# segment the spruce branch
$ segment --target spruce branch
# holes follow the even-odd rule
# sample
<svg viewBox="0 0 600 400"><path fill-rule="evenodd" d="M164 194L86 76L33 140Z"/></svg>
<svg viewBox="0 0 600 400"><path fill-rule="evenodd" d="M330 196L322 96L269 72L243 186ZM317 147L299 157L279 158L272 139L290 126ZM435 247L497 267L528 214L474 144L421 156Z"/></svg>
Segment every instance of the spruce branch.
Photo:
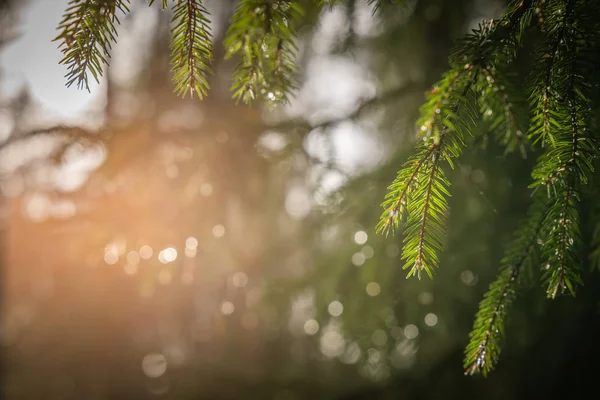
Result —
<svg viewBox="0 0 600 400"><path fill-rule="evenodd" d="M501 21L485 23L465 37L451 57L452 68L428 94L428 100L421 108L421 117L418 121L422 143L417 146L417 154L409 159L390 186L382 206L384 210L377 227L378 232L387 232L398 229L401 221L405 220L403 255L405 269L409 269L408 277L415 275L420 279L423 270L431 277L438 264L445 228L446 216L449 211L447 199L450 195L448 188L450 184L443 171L440 159L453 168L453 158L460 156L466 135L470 134L472 125L479 114L470 98L474 89L482 89L477 83L483 71L490 71L491 60L500 54L508 58L515 55L513 48L518 42L519 28L523 26L521 19L530 14L522 1L519 6L513 7Z"/></svg>
<svg viewBox="0 0 600 400"><path fill-rule="evenodd" d="M505 329L510 308L516 299L516 291L522 280L523 271L537 266L540 237L548 207L543 196L538 195L529 208L527 217L515 232L513 242L507 247L504 257L501 261L500 272L496 280L491 283L488 291L479 305L479 309L476 315L473 328L469 336L470 340L465 350L464 363L465 375L472 375L476 373L488 374L495 366L498 360L505 335Z"/></svg>
<svg viewBox="0 0 600 400"><path fill-rule="evenodd" d="M78 88L84 88L90 91L87 72L90 72L94 78L98 82L103 73L103 65L108 64L112 43L116 42L117 31L114 25L120 23L117 15L119 11L123 14L129 11L129 0L71 0L57 29L61 31L52 41L59 41L59 48L63 55L59 63L67 66L67 88L76 82Z"/></svg>
<svg viewBox="0 0 600 400"><path fill-rule="evenodd" d="M560 15L560 38L550 73L553 89L560 97L553 103L551 111L553 123L553 144L540 159L532 174L535 180L533 188L545 187L551 202L550 210L545 222L549 228L542 249L544 263L542 278L547 289L548 297L553 298L567 290L575 296L575 286L582 283L579 272L581 243L579 210L581 187L587 183L589 174L594 170L592 164L597 152L597 146L587 127L591 118L588 98L589 84L582 75L587 67L586 55L581 46L585 31L580 19L575 18L575 5L570 0L563 7L554 9L554 13Z"/></svg>
<svg viewBox="0 0 600 400"><path fill-rule="evenodd" d="M382 205L386 209L381 217L377 227L377 232L382 232L387 235L391 231L392 233L399 228L399 224L401 219L404 214L408 197L417 180L418 174L420 173L423 166L429 159L435 148L434 146L427 147L423 146L418 153L412 156L405 164L394 181L388 188L388 192Z"/></svg>
<svg viewBox="0 0 600 400"><path fill-rule="evenodd" d="M547 286L547 293L548 297L554 298L568 288L572 295L575 295L574 284L582 284L579 272L579 246L581 239L579 229L579 215L578 210L579 196L574 187L567 182L562 182L566 184L562 196L555 198L551 206L547 217L544 222L549 230L542 247L542 253L546 263L543 268L542 278Z"/></svg>
<svg viewBox="0 0 600 400"><path fill-rule="evenodd" d="M548 139L554 146L556 141L553 130L561 125L557 120L558 115L552 110L556 107L556 103L560 98L560 93L554 85L555 78L552 73L556 70L555 63L563 57L562 49L560 45L564 40L567 27L567 17L570 12L571 0L566 2L549 0L542 2L539 9L543 11L547 18L542 18L541 28L547 35L546 43L539 54L543 61L534 67L532 78L534 89L530 96L531 107L534 115L530 124L529 135L535 143L542 142L542 146Z"/></svg>
<svg viewBox="0 0 600 400"><path fill-rule="evenodd" d="M499 134L499 142L505 146L508 153L518 148L525 159L526 157L525 136L523 135L521 127L526 126L523 120L527 120L523 112L520 113L516 110L527 110L522 106L524 101L511 86L511 80L494 67L488 66L483 67L480 81L478 85L480 97L481 114L483 115L484 120L488 122L490 130Z"/></svg>
<svg viewBox="0 0 600 400"><path fill-rule="evenodd" d="M196 93L201 99L207 94L208 86L207 75L212 72L209 65L212 55L212 45L208 12L200 0L178 0L173 7L173 22L171 46L171 61L175 91L178 95L183 96L189 91L191 97Z"/></svg>
<svg viewBox="0 0 600 400"><path fill-rule="evenodd" d="M446 91L462 89L460 99L465 102L474 77L460 71L451 71L441 83L443 90L435 88L430 92L430 103L446 107L443 115L439 108L435 108L432 115L425 114L422 119L421 132L427 131L423 136L423 142L418 147L417 154L410 159L399 172L395 180L389 187L389 191L382 205L385 210L380 219L377 230L385 233L398 228L402 219L406 218L404 231L405 237L402 255L405 262L403 269L409 269L407 278L415 275L420 279L422 270L431 278L439 261L438 254L441 250L445 231L445 221L449 206L447 200L450 195L448 188L450 184L440 164L440 158L453 167L452 159L460 155L464 141L465 128L462 121L456 115L457 105L444 100Z"/></svg>
<svg viewBox="0 0 600 400"><path fill-rule="evenodd" d="M451 196L447 189L449 182L439 164L443 143L432 145L431 160L425 166L425 172L420 174L413 196L413 200L409 205L407 222L405 228L405 237L402 257L407 261L402 269L410 269L406 278L415 275L420 279L423 269L431 279L434 269L439 262L438 255L442 248L442 242L445 231L445 215L448 208L447 197Z"/></svg>
<svg viewBox="0 0 600 400"><path fill-rule="evenodd" d="M238 5L234 14L225 41L226 59L238 54L240 59L234 74L234 80L232 88L234 98L248 104L260 98L270 105L287 102L291 92L297 88L297 75L295 59L297 51L295 40L295 26L304 12L297 2L289 0L242 0Z"/></svg>

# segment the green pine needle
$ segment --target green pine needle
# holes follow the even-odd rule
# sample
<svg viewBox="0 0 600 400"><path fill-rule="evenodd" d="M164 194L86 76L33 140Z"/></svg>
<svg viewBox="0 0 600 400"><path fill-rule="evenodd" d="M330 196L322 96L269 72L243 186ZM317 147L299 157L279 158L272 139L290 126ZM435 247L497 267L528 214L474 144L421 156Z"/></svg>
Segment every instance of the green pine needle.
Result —
<svg viewBox="0 0 600 400"><path fill-rule="evenodd" d="M553 132L560 124L557 119L559 115L554 111L560 98L560 93L555 85L557 65L566 55L564 46L560 46L567 32L568 15L567 8L572 2L554 1L550 0L544 3L540 10L540 15L544 16L540 22L541 29L546 33L546 42L538 53L538 57L543 61L534 66L532 77L532 84L533 90L530 96L530 100L534 115L532 119L528 135L533 139L534 143L550 141L553 146L556 140Z"/></svg>
<svg viewBox="0 0 600 400"><path fill-rule="evenodd" d="M418 145L416 154L403 166L394 182L388 187L389 191L382 205L385 209L376 230L387 233L399 227L401 220L405 219L403 257L406 261L403 268L409 270L407 277L416 276L420 279L422 270L431 278L439 262L438 255L442 248L446 217L449 208L447 199L450 195L448 188L450 184L442 168L441 160L453 167L453 159L460 155L464 141L465 130L456 114L457 106L448 92L455 91L463 92L462 100L466 99L472 80L466 70L458 70L447 74L437 87L431 91L421 119L422 144ZM433 108L433 114L426 111Z"/></svg>
<svg viewBox="0 0 600 400"><path fill-rule="evenodd" d="M441 160L453 168L453 159L461 155L465 137L470 133L479 113L471 100L473 93L484 93L479 105L504 111L500 115L514 117L514 124L507 129L514 130L514 137L520 137L508 95L503 91L499 93L493 89L499 87L493 75L494 70L488 60L501 55L507 59L515 54L514 48L520 40L506 40L506 36L517 35L519 31L512 28L526 12L517 7L503 20L482 25L465 38L451 57L452 68L429 93L427 102L421 107L421 117L418 122L422 144L417 145L417 153L404 165L391 185L382 206L384 210L377 227L377 231L386 233L397 229L404 220L404 245L402 253L405 263L403 268L409 270L407 277L415 275L420 279L422 270L431 278L438 264L445 234L446 215L450 212L447 199L450 195L448 188L450 184L443 171ZM484 77L485 84L481 84L480 76ZM521 17L513 19L517 11Z"/></svg>
<svg viewBox="0 0 600 400"><path fill-rule="evenodd" d="M207 11L200 0L179 0L173 6L173 21L171 48L171 61L175 91L178 95L184 96L188 91L193 98L195 92L201 99L207 95L209 85L206 76L212 72L209 65L212 55L212 46L210 28L210 22Z"/></svg>
<svg viewBox="0 0 600 400"><path fill-rule="evenodd" d="M530 207L527 217L519 227L515 233L513 242L507 247L504 257L501 262L500 274L490 286L479 306L479 310L476 316L473 329L470 334L470 340L465 350L464 365L466 375L481 373L485 375L492 371L498 361L501 350L501 346L505 336L505 328L510 308L516 299L516 291L522 279L524 270L537 267L538 259L537 249L541 241L540 237L548 207L543 196L538 196Z"/></svg>
<svg viewBox="0 0 600 400"><path fill-rule="evenodd" d="M84 88L89 91L88 71L98 83L103 73L103 65L108 64L112 43L116 42L117 34L115 24L119 24L118 12L124 14L129 11L129 0L71 0L58 27L59 33L53 41L60 41L59 48L63 55L60 64L66 65L68 70L66 75L68 87L76 82L78 88Z"/></svg>
<svg viewBox="0 0 600 400"><path fill-rule="evenodd" d="M527 120L525 101L512 86L511 81L511 77L491 66L485 66L482 71L477 87L480 98L481 115L488 125L488 129L492 132L497 132L498 136L498 142L505 146L508 153L518 149L524 158L526 158L526 139L523 133L523 127L527 126L526 122Z"/></svg>
<svg viewBox="0 0 600 400"><path fill-rule="evenodd" d="M248 104L259 99L272 106L288 102L290 93L298 88L297 75L295 59L297 51L294 27L305 12L297 2L289 0L242 0L238 5L234 14L224 43L227 50L226 57L239 56L239 62L235 72L232 88L234 98Z"/></svg>
<svg viewBox="0 0 600 400"><path fill-rule="evenodd" d="M548 108L552 145L541 157L532 174L535 180L531 187L537 188L544 187L551 202L550 211L545 222L548 228L542 251L544 262L542 278L547 289L547 297L554 298L559 294L567 291L574 295L576 286L582 284L580 273L580 251L583 245L581 236L579 211L581 187L587 183L589 174L593 171L593 161L596 155L597 143L586 127L591 119L588 96L589 84L583 77L582 73L588 68L587 56L580 46L585 33L581 25L583 20L575 18L575 5L573 1L568 1L563 5L550 9L559 19L554 30L556 43L554 56L548 72L549 79L538 84L550 84L543 89L537 88L534 93L546 90L551 93L556 93L555 100L548 103ZM543 130L539 135L543 137Z"/></svg>

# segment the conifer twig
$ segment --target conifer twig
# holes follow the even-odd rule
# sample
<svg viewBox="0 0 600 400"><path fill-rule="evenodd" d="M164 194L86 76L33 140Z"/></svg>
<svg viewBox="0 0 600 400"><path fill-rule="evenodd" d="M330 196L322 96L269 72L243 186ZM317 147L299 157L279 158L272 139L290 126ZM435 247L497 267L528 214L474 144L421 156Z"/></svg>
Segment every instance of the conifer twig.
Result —
<svg viewBox="0 0 600 400"><path fill-rule="evenodd" d="M102 66L108 63L112 43L116 42L117 33L115 25L120 23L117 15L119 11L123 14L129 11L129 0L71 0L67 9L58 27L60 32L53 41L58 41L63 56L59 63L67 66L67 87L75 83L78 87L90 90L87 72L91 73L97 82L103 73Z"/></svg>
<svg viewBox="0 0 600 400"><path fill-rule="evenodd" d="M183 96L189 91L191 97L195 93L201 98L207 95L208 88L207 75L212 72L209 66L212 55L212 45L208 13L201 0L177 0L173 7L173 21L171 48L171 61L175 91L178 95Z"/></svg>
<svg viewBox="0 0 600 400"><path fill-rule="evenodd" d="M542 196L537 196L529 209L528 215L515 233L513 242L508 246L502 261L501 271L496 279L491 285L480 304L470 336L470 341L465 350L464 366L466 375L470 375L480 372L486 375L493 369L498 360L500 353L510 306L516 299L516 289L519 284L523 269L533 267L537 260L537 247L539 247L539 239L547 211L547 207Z"/></svg>

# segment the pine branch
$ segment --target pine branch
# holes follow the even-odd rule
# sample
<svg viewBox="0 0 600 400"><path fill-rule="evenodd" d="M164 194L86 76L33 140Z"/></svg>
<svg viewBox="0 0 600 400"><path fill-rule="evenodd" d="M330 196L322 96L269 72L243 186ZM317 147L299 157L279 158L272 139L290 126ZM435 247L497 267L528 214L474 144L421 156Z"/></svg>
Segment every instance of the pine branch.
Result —
<svg viewBox="0 0 600 400"><path fill-rule="evenodd" d="M442 242L445 231L445 219L448 206L446 198L450 196L447 190L449 183L439 163L443 142L438 145L434 144L432 148L431 161L426 163L423 173L419 174L419 178L408 211L408 217L405 227L405 237L402 257L407 261L402 269L410 269L406 278L415 275L420 279L423 269L431 279L434 269L439 263L438 253L442 250Z"/></svg>
<svg viewBox="0 0 600 400"><path fill-rule="evenodd" d="M506 151L510 152L517 148L526 159L526 141L521 129L528 125L528 117L525 105L525 101L519 91L514 89L515 75L509 72L509 68L516 57L525 32L530 25L534 10L532 1L520 1L513 4L500 21L483 25L470 37L466 37L466 42L473 42L479 37L480 44L483 48L480 52L480 78L476 83L475 91L479 94L478 101L483 119L490 124L489 129L499 135L499 142L506 147Z"/></svg>
<svg viewBox="0 0 600 400"><path fill-rule="evenodd" d="M433 113L424 113L420 132L426 132L423 136L423 143L419 145L417 154L411 158L399 172L397 177L390 187L382 206L385 210L376 229L386 233L399 227L400 220L406 217L403 257L406 261L402 269L410 269L406 278L415 275L420 279L422 270L431 278L439 262L438 255L442 248L442 243L445 232L445 221L449 206L447 202L449 182L440 164L440 158L453 168L452 159L458 157L461 153L467 128L463 121L456 113L460 103L468 106L467 94L476 78L471 73L470 68L450 72L441 83L442 89L436 87L430 93L430 102L435 108ZM460 91L460 95L448 96L446 91ZM461 99L455 104L455 98ZM444 107L443 114L439 107Z"/></svg>
<svg viewBox="0 0 600 400"><path fill-rule="evenodd" d="M590 114L588 94L590 84L584 79L582 74L587 68L586 56L581 47L585 33L581 25L581 19L575 18L575 5L570 1L565 4L565 9L559 8L553 11L561 16L561 36L550 73L553 91L562 95L552 106L551 113L553 117L553 145L541 158L532 174L535 180L533 188L545 187L551 202L550 210L545 222L549 228L541 251L545 262L542 278L547 288L548 297L553 298L567 290L575 296L575 284L583 284L579 272L581 242L579 209L581 186L587 183L589 173L593 171L592 163L597 153L597 146L587 130Z"/></svg>
<svg viewBox="0 0 600 400"><path fill-rule="evenodd" d="M465 136L469 133L478 113L474 108L469 96L476 84L482 71L489 70L490 60L499 54L510 56L516 52L512 49L519 41L518 36L521 32L513 27L522 26L521 19L527 14L522 2L521 5L511 9L504 19L496 23L492 21L481 26L466 37L451 57L452 68L429 93L428 100L421 108L421 117L418 122L423 142L417 146L417 153L403 167L390 187L382 206L384 210L377 227L377 231L386 233L399 227L401 219L405 221L403 256L405 260L404 269L409 269L408 277L415 275L420 278L423 270L431 277L438 264L445 228L445 222L449 207L447 201L449 183L440 164L440 158L453 168L453 159L461 154Z"/></svg>
<svg viewBox="0 0 600 400"><path fill-rule="evenodd" d="M533 268L537 263L537 250L539 246L540 236L547 211L547 205L542 196L537 196L530 207L526 218L514 234L514 240L507 248L501 263L500 273L494 282L490 286L479 306L479 310L475 318L473 329L470 334L470 340L465 350L464 365L466 375L472 375L476 373L488 374L495 366L499 358L502 343L505 336L505 328L510 308L516 299L516 290L521 282L524 269Z"/></svg>
<svg viewBox="0 0 600 400"><path fill-rule="evenodd" d="M200 0L178 0L173 7L173 21L171 48L171 61L175 91L178 95L183 96L189 91L191 97L195 92L201 99L207 95L208 87L207 75L212 72L209 65L212 55L212 46L210 28L210 21L208 17L208 12Z"/></svg>
<svg viewBox="0 0 600 400"><path fill-rule="evenodd" d="M271 106L287 102L291 92L297 88L297 75L295 59L297 51L294 27L304 13L298 2L287 0L242 0L238 5L234 14L225 41L225 46L228 50L226 54L226 58L239 54L240 60L234 74L234 81L232 87L233 97L250 105L254 100L261 99Z"/></svg>
<svg viewBox="0 0 600 400"><path fill-rule="evenodd" d="M520 127L527 126L522 121L527 119L523 112L519 116L517 110L526 110L526 107L522 106L524 102L514 89L511 88L510 79L504 77L495 67L485 66L482 70L479 86L481 112L485 121L489 122L489 129L499 133L499 142L505 146L508 153L518 147L524 159L526 157L525 138Z"/></svg>
<svg viewBox="0 0 600 400"><path fill-rule="evenodd" d="M129 0L71 0L67 9L58 27L61 33L52 41L60 41L59 48L63 55L60 64L66 65L68 70L66 75L68 87L75 83L79 89L83 87L89 91L88 72L92 74L97 83L103 72L103 65L107 65L112 43L116 42L117 31L114 25L120 23L117 15L119 11L123 14L129 11Z"/></svg>
<svg viewBox="0 0 600 400"><path fill-rule="evenodd" d="M561 125L557 120L558 115L553 111L560 96L553 83L553 73L556 61L563 56L560 45L564 40L567 27L567 17L571 11L567 9L572 4L571 0L566 2L549 0L543 2L541 9L548 16L542 20L541 28L549 38L540 55L544 62L537 64L533 71L533 90L530 97L531 106L534 114L529 131L529 136L533 138L534 144L541 141L543 146L547 139L554 145L556 141L552 131Z"/></svg>

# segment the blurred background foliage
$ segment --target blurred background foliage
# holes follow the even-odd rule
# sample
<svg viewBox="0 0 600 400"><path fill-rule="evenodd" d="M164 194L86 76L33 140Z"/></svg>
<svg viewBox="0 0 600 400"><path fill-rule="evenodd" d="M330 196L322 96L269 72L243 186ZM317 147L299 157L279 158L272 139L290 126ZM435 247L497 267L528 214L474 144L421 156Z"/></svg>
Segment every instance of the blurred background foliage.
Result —
<svg viewBox="0 0 600 400"><path fill-rule="evenodd" d="M290 105L277 111L235 105L228 92L235 59L213 64L212 91L205 100L181 99L173 94L169 70L169 12L133 0L132 13L123 20L110 68L97 92L101 101L70 120L52 116L30 85L7 91L13 78L0 69L0 149L2 309L0 328L3 367L2 394L6 399L301 399L476 398L495 399L577 397L594 388L598 347L600 292L597 281L586 279L578 297L546 301L538 284L523 292L511 316L507 341L499 366L488 378L463 376L462 354L479 300L496 274L502 251L530 201L528 168L536 157L507 154L484 140L477 144L479 151L466 153L449 176L454 186L446 247L436 279L406 280L400 257L401 236L383 237L374 233L385 189L412 150L415 120L426 91L444 72L453 42L484 18L499 16L506 4L496 0L412 0L403 8L390 3L374 15L365 1L349 0L321 12L307 5L299 40L300 87ZM0 2L0 57L8 61L9 46L19 46L20 34L37 29L24 15L41 3L64 11L66 1L5 1ZM212 15L215 54L225 54L221 42L236 1L205 1Z"/></svg>

